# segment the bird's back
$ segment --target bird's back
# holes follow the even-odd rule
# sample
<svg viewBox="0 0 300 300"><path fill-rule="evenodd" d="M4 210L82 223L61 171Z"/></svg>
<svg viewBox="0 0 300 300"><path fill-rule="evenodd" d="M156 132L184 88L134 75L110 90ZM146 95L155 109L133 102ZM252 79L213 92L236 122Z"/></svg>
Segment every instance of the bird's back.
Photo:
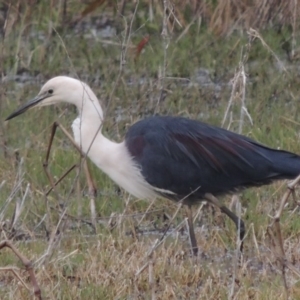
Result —
<svg viewBox="0 0 300 300"><path fill-rule="evenodd" d="M125 142L130 154L141 169L142 174L148 183L159 189L172 192L166 194L169 198L180 199L191 193L190 199L200 198L206 193L211 193L215 195L222 194L246 187L267 184L276 179L295 178L300 172L300 157L295 154L270 148L258 143L251 139L227 130L216 127L197 121L179 117L156 116L145 119L134 124L128 131L125 138Z"/></svg>

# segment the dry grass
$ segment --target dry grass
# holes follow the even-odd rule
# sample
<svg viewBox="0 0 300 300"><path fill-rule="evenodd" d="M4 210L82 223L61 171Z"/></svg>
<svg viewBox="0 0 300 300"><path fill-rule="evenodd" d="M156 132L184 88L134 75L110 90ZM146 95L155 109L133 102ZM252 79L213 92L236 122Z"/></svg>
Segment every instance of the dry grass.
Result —
<svg viewBox="0 0 300 300"><path fill-rule="evenodd" d="M186 116L221 125L225 125L272 146L299 152L299 74L293 63L289 63L292 51L285 52L286 41L294 50L298 39L297 24L298 10L297 1L154 1L137 2L121 1L114 6L106 1L93 1L88 4L75 1L39 1L21 1L2 3L0 19L3 36L0 47L0 64L2 79L0 91L0 208L1 240L10 240L20 253L25 267L9 249L0 249L0 299L33 299L32 273L27 259L32 262L34 275L45 299L288 299L300 299L299 275L300 270L298 206L299 190L295 190L295 200L290 196L282 214L279 234L276 226L269 227L287 189L286 182L277 182L270 186L246 191L239 195L242 206L240 213L246 224L247 231L244 256L238 260L235 226L215 209L206 205L194 206L196 234L200 251L199 257L192 257L187 234L185 210L181 210L172 221L178 205L162 199L151 204L131 199L93 166L92 171L100 191L96 200L96 229L91 218L85 178L76 169L59 184L55 193L45 194L50 186L42 167L52 122L57 119L68 126L75 115L74 109L63 105L39 111L34 111L8 123L2 121L18 104L33 96L47 78L60 74L76 75L90 84L106 107L105 135L119 141L129 125L138 119L156 112ZM81 163L78 155L59 130L50 157L50 170L56 180L70 165ZM274 23L281 27L283 33L248 31L249 35L235 34L235 28L265 28ZM227 39L214 39L200 21L219 35L227 35ZM97 34L105 28L116 30L107 38ZM161 244L156 246L171 219L171 227ZM225 197L224 201L230 203L232 197ZM283 248L278 242L282 234ZM291 31L285 24L293 26ZM231 204L234 210L235 199Z"/></svg>
<svg viewBox="0 0 300 300"><path fill-rule="evenodd" d="M300 13L297 0L277 0L263 1L257 0L253 1L245 0L219 0L215 1L211 0L162 1L158 0L135 1L147 11L146 16L150 21L162 19L164 15L168 14L168 28L172 30L176 28L181 30L184 27L188 26L190 22L200 18L216 35L228 35L237 30L247 30L251 28L262 29L272 26L279 28L285 25L290 25L295 31ZM123 15L126 8L132 9L131 2L124 0L117 2L113 2L102 0L96 0L88 2L77 2L69 0L60 1L56 0L50 2L49 8L52 15L61 26L73 26L92 14L97 14L100 10L112 12L115 18L119 14ZM8 33L12 30L13 26L21 20L24 22L24 30L28 31L27 27L31 24L35 14L35 9L37 1L34 0L16 1L13 5L9 2L3 2L2 7L5 20L5 15L8 10L10 17L6 19L7 23L4 27L4 32Z"/></svg>
<svg viewBox="0 0 300 300"><path fill-rule="evenodd" d="M97 299L145 299L149 298L158 299L227 299L231 293L231 299L286 299L285 291L281 276L280 265L274 250L267 238L262 240L255 235L250 225L247 237L245 255L242 262L234 269L235 256L220 234L218 228L211 228L209 231L198 229L197 233L198 241L202 254L197 258L191 256L186 241L186 235L182 236L177 230L172 237L167 239L149 258L147 254L153 243L153 239L144 234L128 235L124 229L131 227L123 221L129 218L123 215L121 221L116 217L117 224L112 232L106 232L102 229L98 235L87 235L82 233L79 225L78 232L70 229L60 233L56 237L59 241L56 245L54 253L46 264L40 265L39 261L47 247L47 243L44 239L30 238L27 243L14 241L16 246L21 246L24 254L34 262L36 278L43 292L43 297L50 299L86 299L90 298ZM286 274L290 294L292 299L296 299L299 292L297 283L299 276L298 254L294 251L299 248L299 241L291 237L285 240L286 259L292 267L287 267ZM1 294L7 298L17 299L28 298L30 294L23 286L17 284L19 280L5 269L1 273L1 279L3 286ZM2 254L10 264L17 265L17 260L8 252L2 249ZM15 271L30 286L30 281L20 265ZM251 247L251 241L258 241L259 247ZM228 236L233 235L234 230L227 232ZM146 262L148 263L146 268L140 271ZM32 232L32 237L37 235ZM70 218L66 218L70 224Z"/></svg>

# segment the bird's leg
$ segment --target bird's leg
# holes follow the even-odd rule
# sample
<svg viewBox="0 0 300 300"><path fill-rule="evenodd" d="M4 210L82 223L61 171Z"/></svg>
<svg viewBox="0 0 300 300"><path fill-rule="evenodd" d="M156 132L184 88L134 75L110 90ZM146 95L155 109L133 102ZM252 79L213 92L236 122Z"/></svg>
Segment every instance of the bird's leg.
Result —
<svg viewBox="0 0 300 300"><path fill-rule="evenodd" d="M187 218L188 224L188 228L190 241L193 253L196 257L198 254L198 248L196 239L194 229L193 220L192 207L191 205L187 205L187 212L188 220Z"/></svg>
<svg viewBox="0 0 300 300"><path fill-rule="evenodd" d="M192 210L190 205L187 205L188 224L189 236L192 249L194 255L197 256L198 252L198 248L196 239L193 225L193 221ZM165 237L167 233L170 228L172 223L177 215L179 211L182 207L183 203L183 201L180 201L176 211L169 222L169 223L163 234L159 240L160 243Z"/></svg>
<svg viewBox="0 0 300 300"><path fill-rule="evenodd" d="M241 219L237 216L230 210L224 205L220 203L218 199L211 194L205 194L204 198L211 203L218 207L224 213L235 223L237 230L238 234L239 233L240 245L240 249L241 253L243 249L243 241L245 234L245 226L243 220Z"/></svg>
<svg viewBox="0 0 300 300"><path fill-rule="evenodd" d="M48 164L50 153L51 148L56 130L58 126L61 130L70 141L77 151L80 153L81 157L85 157L85 155L81 150L79 146L76 143L73 138L65 128L57 122L53 122L52 129L48 147L45 161L43 165L44 167L45 172L48 178L51 185L51 189L46 193L48 195L52 189L54 189L56 185L76 167L76 165L74 165L68 170L55 182L54 181L48 169ZM83 166L87 182L89 194L91 197L90 202L92 221L93 225L95 226L96 215L95 208L95 199L96 193L97 191L93 180L88 167L87 161L88 160L84 159Z"/></svg>

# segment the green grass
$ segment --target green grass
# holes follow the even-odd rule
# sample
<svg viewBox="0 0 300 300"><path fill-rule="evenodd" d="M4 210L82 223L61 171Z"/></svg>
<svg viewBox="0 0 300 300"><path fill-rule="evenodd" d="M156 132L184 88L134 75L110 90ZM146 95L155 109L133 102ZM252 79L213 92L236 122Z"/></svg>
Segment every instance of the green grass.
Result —
<svg viewBox="0 0 300 300"><path fill-rule="evenodd" d="M125 29L124 20L114 15L117 35L103 40L83 34L74 34L73 28L61 28L59 14L42 2L33 9L35 21L25 27L28 21L22 14L14 27L1 43L0 64L3 74L11 76L26 68L30 75L41 79L25 84L5 80L0 88L0 182L6 181L0 191L0 204L2 208L12 191L17 190L1 217L1 241L12 236L14 245L34 264L36 275L44 297L50 299L150 299L154 292L158 299L228 299L233 284L236 299L285 299L284 287L273 245L266 231L286 189L286 185L281 181L270 186L246 190L240 194L243 218L249 231L245 243L245 257L240 267L234 269L236 241L235 228L231 221L216 210L204 207L196 221L196 232L201 254L198 258L191 257L185 227L165 240L152 256L153 266L136 275L138 271L149 259L146 254L168 221L166 215L172 216L177 208L176 204L163 200L156 201L148 214L144 214L150 204L146 201L131 199L105 175L90 163L92 174L98 188L96 207L98 223L95 234L90 225L90 201L84 176L80 174L76 184L76 171L72 172L57 188L58 199L53 192L46 198L44 194L50 186L43 169L52 123L58 120L69 130L76 113L74 108L64 104L31 111L7 123L3 121L16 107L35 96L44 82L51 77L62 74L77 76L88 83L98 96L106 113L104 132L110 139L121 141L128 127L140 118L156 113L185 116L221 126L231 93L229 82L234 76L248 41L246 34L235 32L226 38L215 37L204 25L199 31L196 23L176 42L180 32L171 35L167 52L167 66L164 84L165 98L158 104L161 83L159 79L164 63L164 51L160 25L146 21L144 11L134 23L129 46L135 46L150 32L150 41L136 60L133 48L128 49L125 63L120 74L121 45ZM259 32L273 52L284 62L287 72L278 70L275 57L257 39L251 44L245 68L247 74L246 105L253 122L253 127L246 116L242 130L244 134L267 145L299 153L299 76L293 62L288 61L283 44L291 35L290 29L283 27L282 31L268 30ZM287 261L299 270L298 237L299 233L298 210L291 201L284 211L281 222ZM80 164L79 156L58 128L52 149L49 164L51 173L56 180L73 164ZM1 271L0 280L6 287L0 287L0 299L29 299L31 295L10 271ZM17 266L19 275L31 287L28 276L19 260L7 249L1 249L0 266ZM61 217L65 207L66 213L49 259L42 266L38 263L50 244L50 237ZM228 118L225 125L238 132L241 104L235 100L231 109L231 123ZM288 268L287 276L292 299L299 299L298 274ZM21 214L14 228L10 227L17 201L24 197L28 183L30 187ZM214 85L206 86L196 84L195 77L200 68L207 70ZM186 212L182 209L172 224L173 229L185 219ZM58 31L49 34L49 19ZM223 198L226 204L230 204L231 196ZM75 4L68 9L82 11ZM107 39L120 45L106 43ZM185 78L189 80L189 84L182 84ZM232 284L234 275L237 281Z"/></svg>

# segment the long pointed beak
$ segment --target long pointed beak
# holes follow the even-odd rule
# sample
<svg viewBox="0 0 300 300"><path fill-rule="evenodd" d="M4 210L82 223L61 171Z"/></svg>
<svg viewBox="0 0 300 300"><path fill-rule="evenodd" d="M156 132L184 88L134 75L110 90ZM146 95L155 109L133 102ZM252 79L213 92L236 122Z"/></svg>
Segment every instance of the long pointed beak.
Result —
<svg viewBox="0 0 300 300"><path fill-rule="evenodd" d="M22 114L29 109L33 107L43 100L48 96L46 95L38 95L38 96L31 100L26 103L18 108L18 109L8 116L5 120L6 121L16 117L17 116Z"/></svg>

